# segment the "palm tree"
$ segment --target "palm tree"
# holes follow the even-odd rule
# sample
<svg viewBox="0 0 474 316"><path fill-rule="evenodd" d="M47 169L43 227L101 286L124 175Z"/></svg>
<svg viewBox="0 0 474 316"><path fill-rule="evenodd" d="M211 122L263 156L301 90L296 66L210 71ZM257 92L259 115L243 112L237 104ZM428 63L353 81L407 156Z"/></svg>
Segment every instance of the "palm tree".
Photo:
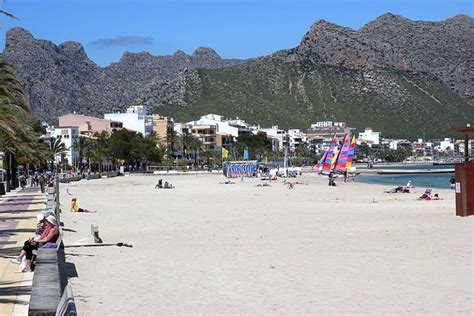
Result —
<svg viewBox="0 0 474 316"><path fill-rule="evenodd" d="M206 161L208 168L210 167L211 159L212 161L215 157L215 153L214 150L208 150L210 149L203 151L202 155Z"/></svg>
<svg viewBox="0 0 474 316"><path fill-rule="evenodd" d="M98 172L102 172L102 162L107 159L110 159L110 153L109 142L110 136L105 130L100 133L95 132L94 138L90 140L90 145L86 152L87 155L92 163L97 165Z"/></svg>
<svg viewBox="0 0 474 316"><path fill-rule="evenodd" d="M67 149L64 143L58 138L52 137L50 140L49 145L50 151L52 158L52 168L54 171L54 166L55 158L58 154L59 155L63 154L67 152Z"/></svg>
<svg viewBox="0 0 474 316"><path fill-rule="evenodd" d="M166 141L167 145L166 148L166 152L167 158L169 158L173 159L174 157L174 150L176 145L178 141L178 136L175 130L168 130L167 132Z"/></svg>
<svg viewBox="0 0 474 316"><path fill-rule="evenodd" d="M5 167L7 175L7 192L12 188L17 187L17 174L16 169L18 161L25 163L33 162L38 163L48 156L46 145L39 140L39 134L34 128L34 121L31 115L27 95L23 87L15 75L14 69L5 63L2 54L0 54L0 151L5 152ZM17 19L14 15L1 9L0 14L10 18Z"/></svg>
<svg viewBox="0 0 474 316"><path fill-rule="evenodd" d="M199 161L196 160L198 160L199 152L201 149L203 144L201 140L200 140L196 137L189 135L188 134L189 137L187 139L187 148L193 152L194 160L196 166L200 165L199 164Z"/></svg>
<svg viewBox="0 0 474 316"><path fill-rule="evenodd" d="M83 164L82 162L84 157L88 158L87 157L91 148L91 144L90 139L82 136L78 137L80 138L77 138L73 145L73 149L78 152L78 155L79 165L82 170Z"/></svg>
<svg viewBox="0 0 474 316"><path fill-rule="evenodd" d="M16 156L28 156L32 154L38 139L32 127L32 119L29 108L26 93L21 84L16 77L14 70L4 62L2 54L0 56L0 150L5 153L5 167L7 174L7 192L12 188L17 187L17 161Z"/></svg>
<svg viewBox="0 0 474 316"><path fill-rule="evenodd" d="M188 158L189 153L188 150L192 150L195 149L191 147L195 146L195 141L199 141L198 139L191 134L185 133L184 132L178 137L178 141L180 144L182 157L183 159Z"/></svg>
<svg viewBox="0 0 474 316"><path fill-rule="evenodd" d="M17 19L17 20L19 19L12 14L3 10L0 10L0 14L1 14L13 19Z"/></svg>

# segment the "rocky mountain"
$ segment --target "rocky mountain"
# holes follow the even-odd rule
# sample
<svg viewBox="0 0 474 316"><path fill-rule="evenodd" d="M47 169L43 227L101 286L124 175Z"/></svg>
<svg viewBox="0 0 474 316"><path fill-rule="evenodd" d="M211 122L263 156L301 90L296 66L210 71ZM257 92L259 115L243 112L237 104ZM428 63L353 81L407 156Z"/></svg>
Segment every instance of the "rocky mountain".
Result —
<svg viewBox="0 0 474 316"><path fill-rule="evenodd" d="M4 53L5 60L15 68L20 79L29 93L32 111L41 119L50 121L60 115L74 111L92 115L100 115L108 111L117 111L122 110L128 106L135 100L138 90L149 82L156 80L169 80L177 78L178 74L186 69L205 68L221 68L246 62L241 60L223 59L213 50L209 48L197 48L192 55L188 55L181 51L176 52L173 56L153 56L147 52L139 53L125 52L119 62L103 68L97 65L89 59L80 43L74 42L66 42L58 46L50 41L35 39L27 30L20 28L12 28L7 32L6 43Z"/></svg>
<svg viewBox="0 0 474 316"><path fill-rule="evenodd" d="M385 14L356 31L323 21L316 22L304 37L297 49L300 54L311 54L320 56L327 64L340 66L350 69L368 69L390 67L397 69L415 72L426 73L441 80L464 97L474 97L474 19L464 15L459 15L442 22L434 22L412 21L402 17L391 14Z"/></svg>
<svg viewBox="0 0 474 316"><path fill-rule="evenodd" d="M307 128L314 120L329 119L340 120L360 129L369 126L382 131L388 136L413 138L419 135L434 137L446 135L450 127L474 122L474 19L461 15L442 22L413 21L391 14L386 14L355 31L322 20L315 23L305 35L297 47L248 61L221 59L212 49L199 48L191 56L179 51L172 56L153 56L147 53L125 53L119 62L104 68L98 66L89 60L80 44L69 42L57 46L50 42L33 39L27 31L14 28L7 33L5 57L17 70L20 78L29 91L33 110L39 117L49 120L61 114L73 111L96 115L109 111L120 110L131 104L147 104L156 112L172 116L179 120L190 120L210 112L234 117L238 116L254 123L279 125L284 128L293 127Z"/></svg>

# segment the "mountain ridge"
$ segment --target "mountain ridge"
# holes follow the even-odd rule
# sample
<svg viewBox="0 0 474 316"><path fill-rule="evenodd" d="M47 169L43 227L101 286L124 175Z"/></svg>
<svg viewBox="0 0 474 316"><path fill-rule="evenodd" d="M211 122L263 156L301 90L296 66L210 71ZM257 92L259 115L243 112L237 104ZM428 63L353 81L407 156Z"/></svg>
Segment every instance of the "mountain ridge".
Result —
<svg viewBox="0 0 474 316"><path fill-rule="evenodd" d="M130 104L147 104L155 111L179 118L187 118L217 111L228 116L238 116L255 123L278 124L284 127L303 127L320 118L344 119L358 128L365 126L382 127L378 122L392 123L384 117L384 111L390 114L394 108L400 124L406 121L405 112L417 117L416 109L425 115L440 113L450 118L449 124L471 123L474 116L473 58L474 54L474 19L464 15L458 15L441 22L414 21L392 14L385 14L355 30L323 20L316 21L303 36L298 46L249 60L223 59L211 48L198 48L190 55L178 50L173 55L155 56L147 52L134 53L124 52L119 61L105 67L100 67L88 58L81 43L70 41L57 45L49 41L34 39L28 31L16 29L8 31L4 58L15 67L30 96L33 112L43 119L50 120L59 115L74 111L92 115L100 115L105 112L124 110ZM428 120L419 126L413 125L414 131L424 127L437 136L437 127ZM389 134L407 136L395 126L388 128ZM292 115L300 112L301 118L286 118L277 113ZM353 119L343 113L342 108L354 113ZM351 100L359 106L355 109L350 107ZM258 111L258 106L270 113ZM272 113L276 119L271 121Z"/></svg>

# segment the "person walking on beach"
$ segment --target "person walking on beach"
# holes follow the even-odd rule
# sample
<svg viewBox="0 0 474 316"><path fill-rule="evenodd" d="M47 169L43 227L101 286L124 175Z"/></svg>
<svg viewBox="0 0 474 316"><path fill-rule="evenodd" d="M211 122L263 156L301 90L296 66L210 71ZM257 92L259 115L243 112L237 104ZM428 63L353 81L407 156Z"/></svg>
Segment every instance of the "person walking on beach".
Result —
<svg viewBox="0 0 474 316"><path fill-rule="evenodd" d="M329 181L328 184L330 186L336 186L334 179L335 179L334 174L335 173L331 171L328 176Z"/></svg>

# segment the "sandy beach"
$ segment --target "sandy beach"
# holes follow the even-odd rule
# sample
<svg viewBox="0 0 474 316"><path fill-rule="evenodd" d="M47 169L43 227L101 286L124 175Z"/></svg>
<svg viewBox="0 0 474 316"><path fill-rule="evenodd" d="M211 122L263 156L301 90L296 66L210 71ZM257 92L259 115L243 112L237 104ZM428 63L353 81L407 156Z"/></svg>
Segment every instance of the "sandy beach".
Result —
<svg viewBox="0 0 474 316"><path fill-rule="evenodd" d="M297 184L292 191L279 180L268 187L257 187L261 180L247 178L232 185L218 184L226 179L219 175L147 176L130 176L61 185L62 220L65 224L65 245L71 245L87 241L90 235L90 224L97 223L104 242L133 244L133 248L115 247L66 248L66 260L76 265L77 277L70 279L79 314L85 315L150 314L268 314L313 313L322 314L358 313L433 314L473 314L473 245L474 217L462 218L454 216L454 192L449 190L433 190L445 200L435 201L416 201L425 188L420 188L409 194L387 194L382 192L392 187L356 183L338 183L338 187L328 187L326 179L305 175L295 180L306 184ZM76 196L80 207L99 211L95 214L69 212L70 199ZM154 186L160 177L170 181L177 187L172 190L155 190Z"/></svg>

